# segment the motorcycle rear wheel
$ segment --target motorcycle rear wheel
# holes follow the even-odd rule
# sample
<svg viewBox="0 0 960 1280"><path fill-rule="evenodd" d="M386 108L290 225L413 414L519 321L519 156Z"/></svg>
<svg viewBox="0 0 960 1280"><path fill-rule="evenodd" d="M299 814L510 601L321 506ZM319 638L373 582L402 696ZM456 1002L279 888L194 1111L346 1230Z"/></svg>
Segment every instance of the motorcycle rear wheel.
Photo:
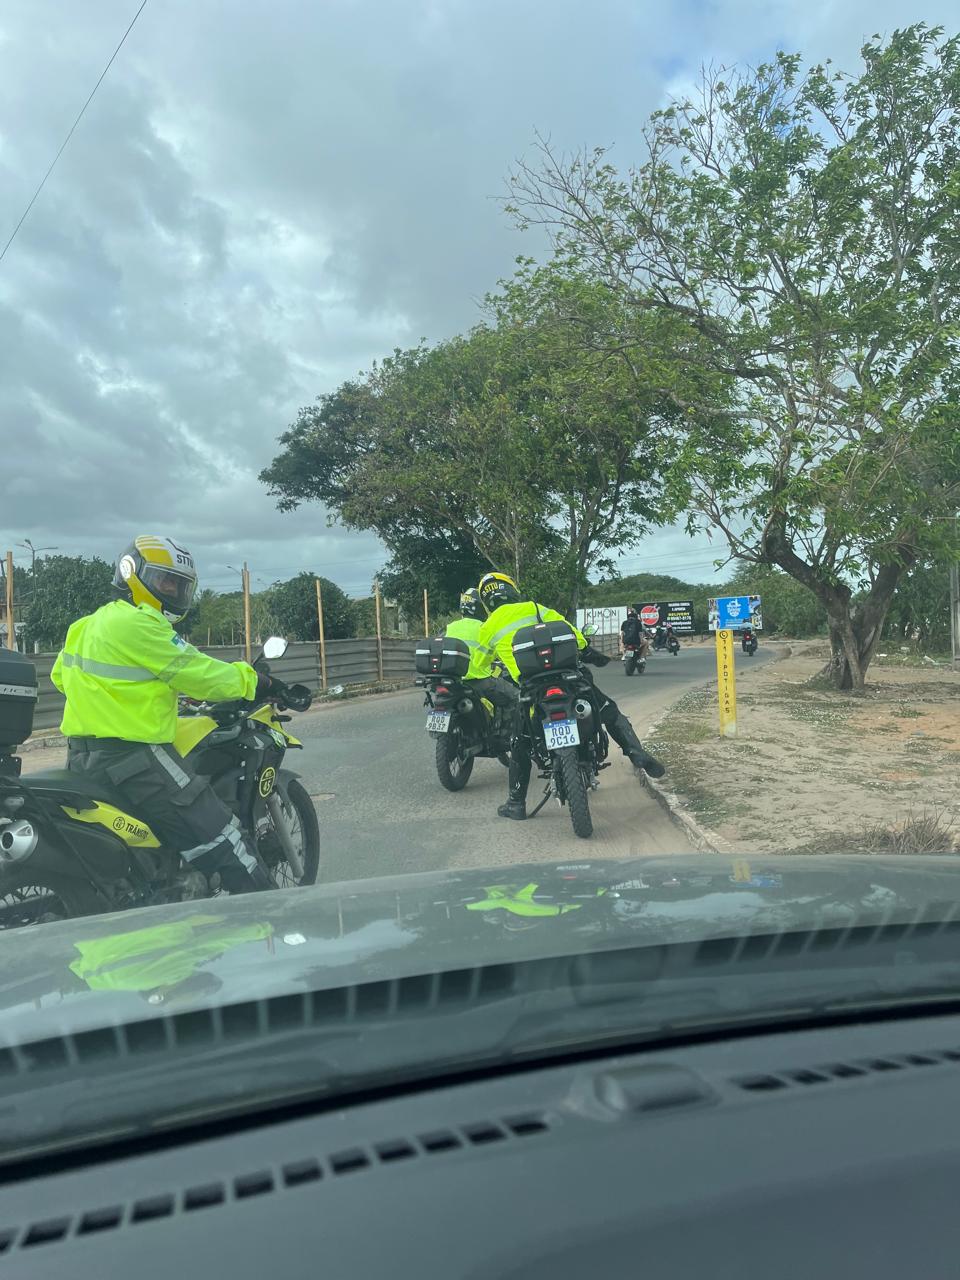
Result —
<svg viewBox="0 0 960 1280"><path fill-rule="evenodd" d="M628 677L633 675L636 668L636 658L630 656L625 664L625 672Z"/></svg>
<svg viewBox="0 0 960 1280"><path fill-rule="evenodd" d="M0 931L89 915L97 913L102 907L93 891L81 883L40 869L31 871L28 864L21 870L14 870L0 880Z"/></svg>
<svg viewBox="0 0 960 1280"><path fill-rule="evenodd" d="M593 826L589 808L588 795L576 749L572 747L562 749L556 753L556 760L559 767L564 796L568 805L574 832L579 838L589 838L593 832Z"/></svg>
<svg viewBox="0 0 960 1280"><path fill-rule="evenodd" d="M454 720L450 725L448 732L439 735L436 740L436 767L439 781L446 790L456 792L465 787L471 775L475 757L463 755L463 740L459 724Z"/></svg>

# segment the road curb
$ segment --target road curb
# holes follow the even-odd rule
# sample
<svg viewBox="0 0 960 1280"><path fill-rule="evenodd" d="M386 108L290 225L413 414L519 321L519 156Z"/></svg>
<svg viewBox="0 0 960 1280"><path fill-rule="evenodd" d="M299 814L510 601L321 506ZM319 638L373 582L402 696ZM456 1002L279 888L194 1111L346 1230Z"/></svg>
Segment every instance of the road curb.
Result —
<svg viewBox="0 0 960 1280"><path fill-rule="evenodd" d="M680 797L649 776L643 774L643 780L651 793L670 818L678 825L702 853L731 854L736 851L734 846L717 832L701 824L684 805ZM668 717L674 713L677 705L690 690L689 689L656 717L647 727L646 737L651 738ZM791 645L784 645L782 651L777 648L772 659L773 663L789 658L792 653ZM706 689L715 681L709 680L691 688Z"/></svg>

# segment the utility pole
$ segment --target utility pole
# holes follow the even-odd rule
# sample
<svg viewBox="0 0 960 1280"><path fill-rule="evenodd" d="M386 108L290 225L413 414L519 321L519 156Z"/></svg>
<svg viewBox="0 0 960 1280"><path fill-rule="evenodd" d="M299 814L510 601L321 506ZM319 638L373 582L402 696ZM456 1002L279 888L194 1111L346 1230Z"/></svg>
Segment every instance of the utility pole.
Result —
<svg viewBox="0 0 960 1280"><path fill-rule="evenodd" d="M954 668L960 668L960 561L954 560L950 567L950 607L952 656Z"/></svg>

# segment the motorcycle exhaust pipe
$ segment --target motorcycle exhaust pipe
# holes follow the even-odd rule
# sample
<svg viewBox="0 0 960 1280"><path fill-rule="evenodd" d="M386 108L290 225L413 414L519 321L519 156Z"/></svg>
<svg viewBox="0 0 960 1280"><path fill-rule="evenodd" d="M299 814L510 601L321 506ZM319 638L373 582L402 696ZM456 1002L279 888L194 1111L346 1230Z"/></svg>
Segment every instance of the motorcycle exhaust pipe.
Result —
<svg viewBox="0 0 960 1280"><path fill-rule="evenodd" d="M457 710L462 714L466 714L472 711L475 706L471 698L462 698L457 704Z"/></svg>
<svg viewBox="0 0 960 1280"><path fill-rule="evenodd" d="M38 834L32 823L25 819L20 819L0 828L0 863L14 864L24 860L32 854L38 844Z"/></svg>
<svg viewBox="0 0 960 1280"><path fill-rule="evenodd" d="M575 714L578 719L585 719L591 716L593 708L590 702L584 699L577 699L574 705Z"/></svg>

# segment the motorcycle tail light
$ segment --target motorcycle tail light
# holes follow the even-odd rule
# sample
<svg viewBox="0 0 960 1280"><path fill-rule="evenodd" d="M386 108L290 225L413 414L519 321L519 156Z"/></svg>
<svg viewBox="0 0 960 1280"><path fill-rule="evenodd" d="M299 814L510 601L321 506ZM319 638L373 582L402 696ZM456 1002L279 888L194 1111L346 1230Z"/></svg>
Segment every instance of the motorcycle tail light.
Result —
<svg viewBox="0 0 960 1280"><path fill-rule="evenodd" d="M553 721L558 721L567 719L567 712L564 710L559 710L550 712L550 719Z"/></svg>
<svg viewBox="0 0 960 1280"><path fill-rule="evenodd" d="M557 687L553 687L545 690L545 697L562 696L564 695L564 689Z"/></svg>
<svg viewBox="0 0 960 1280"><path fill-rule="evenodd" d="M437 686L435 692L439 694L449 694L449 688L442 686Z"/></svg>

